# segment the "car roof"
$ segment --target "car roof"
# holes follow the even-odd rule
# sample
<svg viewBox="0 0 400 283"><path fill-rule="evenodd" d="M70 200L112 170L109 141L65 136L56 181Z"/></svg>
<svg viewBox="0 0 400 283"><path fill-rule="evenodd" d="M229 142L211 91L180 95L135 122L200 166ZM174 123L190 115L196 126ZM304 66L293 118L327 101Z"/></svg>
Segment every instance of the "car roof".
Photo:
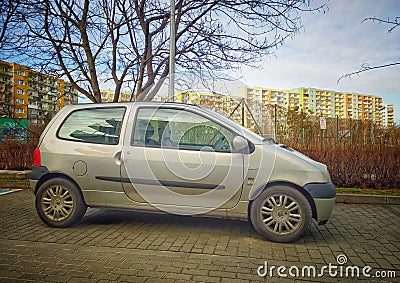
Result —
<svg viewBox="0 0 400 283"><path fill-rule="evenodd" d="M64 106L65 109L65 107L72 108L91 107L95 107L116 106L130 106L134 104L143 106L147 106L167 105L165 104L172 105L190 107L197 107L202 108L202 107L198 105L185 103L177 102L169 102L149 101L139 101L135 102L112 102L92 103L87 103L69 104Z"/></svg>

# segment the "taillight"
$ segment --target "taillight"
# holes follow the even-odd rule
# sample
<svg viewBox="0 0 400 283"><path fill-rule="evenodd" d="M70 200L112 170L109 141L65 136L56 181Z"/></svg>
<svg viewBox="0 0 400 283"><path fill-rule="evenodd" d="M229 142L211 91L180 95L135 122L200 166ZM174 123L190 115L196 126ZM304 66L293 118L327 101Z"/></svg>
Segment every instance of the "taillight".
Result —
<svg viewBox="0 0 400 283"><path fill-rule="evenodd" d="M34 151L34 160L33 165L36 166L41 166L41 158L40 151L39 147L36 147Z"/></svg>

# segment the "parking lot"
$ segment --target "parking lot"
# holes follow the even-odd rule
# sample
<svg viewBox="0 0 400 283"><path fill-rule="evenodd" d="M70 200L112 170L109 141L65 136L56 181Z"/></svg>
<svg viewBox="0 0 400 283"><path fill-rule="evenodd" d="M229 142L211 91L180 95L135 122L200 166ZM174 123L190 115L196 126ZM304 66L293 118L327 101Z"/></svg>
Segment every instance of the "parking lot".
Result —
<svg viewBox="0 0 400 283"><path fill-rule="evenodd" d="M336 204L331 220L324 226L312 225L304 238L293 244L277 244L262 239L247 222L231 220L143 213L105 209L89 209L82 221L72 228L58 229L47 227L39 219L34 208L34 197L28 189L0 196L0 282L135 282L242 282L265 281L271 282L316 281L334 282L359 280L377 282L400 282L400 206ZM316 273L310 272L310 267L315 267Z"/></svg>

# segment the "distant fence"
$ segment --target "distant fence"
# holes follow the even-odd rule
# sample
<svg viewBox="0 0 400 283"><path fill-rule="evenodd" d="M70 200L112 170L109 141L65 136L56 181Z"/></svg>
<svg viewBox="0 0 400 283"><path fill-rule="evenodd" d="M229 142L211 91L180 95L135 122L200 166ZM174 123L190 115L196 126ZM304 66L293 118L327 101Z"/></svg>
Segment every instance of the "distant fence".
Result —
<svg viewBox="0 0 400 283"><path fill-rule="evenodd" d="M314 115L308 112L306 113L301 110L286 109L278 105L268 105L243 99L236 102L229 108L211 107L224 116L227 116L255 132L260 134L265 137L271 137L281 143L322 144L327 145L336 144L381 144L395 146L400 146L400 133L399 128L391 127L386 128L367 119L363 120L346 119L338 117L333 118L320 115ZM321 118L323 121L323 129L321 129ZM231 107L236 104L235 108Z"/></svg>
<svg viewBox="0 0 400 283"><path fill-rule="evenodd" d="M311 115L298 110L290 110L274 105L263 105L259 103L243 99L235 102L236 108L230 108L212 108L221 114L230 118L265 137L272 137L279 143L286 144L318 161L327 165L333 181L336 186L345 187L400 188L400 127L390 127L386 128L376 124L369 120L363 121L359 120L334 118L324 118L323 129L321 129L320 117Z"/></svg>
<svg viewBox="0 0 400 283"><path fill-rule="evenodd" d="M237 108L237 114L230 111L217 111L226 116L229 116L238 123L247 123L248 128L257 132L259 128L265 136L275 137L278 142L286 144L318 161L327 165L335 186L346 187L393 188L400 188L400 127L383 128L368 121L350 120L331 118L326 118L326 129L321 131L319 118L296 111L283 111L268 107L250 115L245 112L249 110ZM19 170L32 168L33 160L33 152L44 126L29 129L30 137L26 143L15 141L6 141L0 142L0 169L12 169Z"/></svg>

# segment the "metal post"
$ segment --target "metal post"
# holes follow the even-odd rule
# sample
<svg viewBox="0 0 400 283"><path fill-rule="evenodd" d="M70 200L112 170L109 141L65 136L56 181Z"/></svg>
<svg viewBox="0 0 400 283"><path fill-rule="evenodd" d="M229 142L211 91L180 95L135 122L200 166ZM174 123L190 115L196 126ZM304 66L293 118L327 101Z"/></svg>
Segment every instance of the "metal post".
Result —
<svg viewBox="0 0 400 283"><path fill-rule="evenodd" d="M372 119L371 126L371 142L373 145L375 141L374 132L374 122Z"/></svg>
<svg viewBox="0 0 400 283"><path fill-rule="evenodd" d="M274 104L274 128L275 140L277 140L277 106L278 105Z"/></svg>
<svg viewBox="0 0 400 283"><path fill-rule="evenodd" d="M304 130L304 114L301 108L301 141L303 146L304 144L304 135L305 137Z"/></svg>
<svg viewBox="0 0 400 283"><path fill-rule="evenodd" d="M169 69L169 84L168 101L174 101L174 85L175 65L175 44L176 46L175 39L175 0L170 0L170 38Z"/></svg>
<svg viewBox="0 0 400 283"><path fill-rule="evenodd" d="M374 118L375 112L374 114L374 110L373 108L371 113L372 115L371 119L372 117L371 122L371 142L373 145L375 141L374 130L374 122L375 118L374 120L375 116Z"/></svg>
<svg viewBox="0 0 400 283"><path fill-rule="evenodd" d="M244 128L245 124L245 106L244 97L242 100L242 125Z"/></svg>
<svg viewBox="0 0 400 283"><path fill-rule="evenodd" d="M350 144L352 144L352 138L353 140L352 135L352 120L354 119L351 118L349 119L350 123L350 136L349 134L350 138Z"/></svg>
<svg viewBox="0 0 400 283"><path fill-rule="evenodd" d="M339 139L339 117L340 116L336 115L336 143L338 143Z"/></svg>

